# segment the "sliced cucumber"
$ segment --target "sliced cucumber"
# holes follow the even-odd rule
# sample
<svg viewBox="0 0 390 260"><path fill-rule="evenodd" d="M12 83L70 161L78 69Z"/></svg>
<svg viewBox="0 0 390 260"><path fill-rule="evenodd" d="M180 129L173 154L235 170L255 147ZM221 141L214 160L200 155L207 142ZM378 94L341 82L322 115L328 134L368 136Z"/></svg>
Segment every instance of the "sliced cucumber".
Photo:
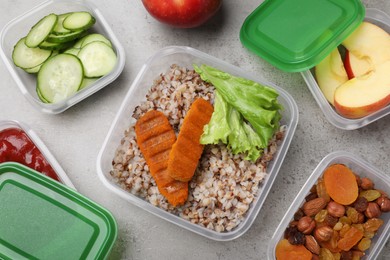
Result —
<svg viewBox="0 0 390 260"><path fill-rule="evenodd" d="M79 91L89 86L99 79L100 78L84 78L79 90Z"/></svg>
<svg viewBox="0 0 390 260"><path fill-rule="evenodd" d="M104 36L100 34L96 33L92 34L90 34L82 38L77 42L76 42L75 47L77 47L76 45L79 45L78 49L79 48L81 48L88 44L92 42L99 41L103 42L112 47L112 43Z"/></svg>
<svg viewBox="0 0 390 260"><path fill-rule="evenodd" d="M53 29L52 33L56 35L58 35L67 34L71 32L71 30L69 30L63 27L63 22L67 16L68 16L72 13L66 13L58 15L58 19L56 24Z"/></svg>
<svg viewBox="0 0 390 260"><path fill-rule="evenodd" d="M42 66L38 74L37 79L37 86L38 90L43 98L44 99L51 103L58 102L67 98L77 92L81 85L83 78L83 67L80 61L76 56L69 54L59 54L47 60Z"/></svg>
<svg viewBox="0 0 390 260"><path fill-rule="evenodd" d="M72 32L67 34L57 35L53 34L49 34L45 41L53 43L63 43L75 40L85 35L87 32L83 30L79 30L79 31Z"/></svg>
<svg viewBox="0 0 390 260"><path fill-rule="evenodd" d="M40 88L36 88L37 95L40 100L44 103L51 103L45 99L42 95L39 89Z"/></svg>
<svg viewBox="0 0 390 260"><path fill-rule="evenodd" d="M34 74L38 73L42 65L41 63L40 65L36 66L36 67L24 69L24 71L28 72L26 73Z"/></svg>
<svg viewBox="0 0 390 260"><path fill-rule="evenodd" d="M63 52L66 53L71 54L77 56L80 50L79 48L72 48L74 47L70 48Z"/></svg>
<svg viewBox="0 0 390 260"><path fill-rule="evenodd" d="M52 51L48 50L44 50L39 48L29 48L25 43L25 38L23 38L18 41L13 50L12 57L14 64L19 67L24 69L28 69L33 68L41 64L49 58L52 52Z"/></svg>
<svg viewBox="0 0 390 260"><path fill-rule="evenodd" d="M64 28L71 30L85 30L93 26L96 20L95 19L89 12L74 12L67 16L64 20L62 24Z"/></svg>
<svg viewBox="0 0 390 260"><path fill-rule="evenodd" d="M72 46L73 42L57 43L53 43L45 41L39 45L39 48L46 50L63 50L68 48Z"/></svg>
<svg viewBox="0 0 390 260"><path fill-rule="evenodd" d="M57 15L52 13L48 15L41 19L38 23L33 26L26 37L26 38L25 42L27 46L31 48L38 47L47 37L50 34L54 27L58 19Z"/></svg>
<svg viewBox="0 0 390 260"><path fill-rule="evenodd" d="M99 41L95 41L88 44L83 47L80 51L78 55L83 65L84 69L84 75L87 77L99 77L107 74L112 71L116 64L117 58L115 53L111 47L104 43Z"/></svg>

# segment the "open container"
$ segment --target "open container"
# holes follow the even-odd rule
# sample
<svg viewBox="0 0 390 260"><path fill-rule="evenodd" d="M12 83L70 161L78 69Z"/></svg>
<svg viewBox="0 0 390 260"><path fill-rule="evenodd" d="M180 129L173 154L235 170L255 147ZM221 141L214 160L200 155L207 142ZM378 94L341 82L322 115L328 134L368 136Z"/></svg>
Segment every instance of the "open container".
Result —
<svg viewBox="0 0 390 260"><path fill-rule="evenodd" d="M5 259L106 259L117 237L117 225L111 213L92 201L69 188L29 168L17 163L8 162L0 164L0 201L1 205L0 216L1 220L0 231L0 258Z"/></svg>
<svg viewBox="0 0 390 260"><path fill-rule="evenodd" d="M73 189L75 188L71 181L60 165L39 137L30 127L23 123L13 120L0 120L0 132L7 129L13 129L13 128L21 130L27 135L32 142L38 149L42 153L44 157L51 166L57 175L60 182L64 184Z"/></svg>
<svg viewBox="0 0 390 260"><path fill-rule="evenodd" d="M42 3L29 11L14 19L4 26L0 34L0 55L5 64L23 95L37 108L44 113L56 114L60 113L96 92L115 80L119 76L123 69L125 64L125 53L123 48L114 33L98 8L94 4L87 0L50 0ZM27 35L31 27L43 17L51 13L60 14L75 11L88 11L96 18L96 22L93 27L89 30L92 33L100 33L109 39L117 56L117 63L113 70L108 74L100 78L87 87L77 92L72 96L59 102L50 104L42 102L39 98L36 91L36 76L28 73L14 65L12 58L12 53L14 46L18 40Z"/></svg>
<svg viewBox="0 0 390 260"><path fill-rule="evenodd" d="M248 16L242 26L240 33L240 38L244 46L268 62L280 69L289 72L301 72L309 88L328 121L338 128L349 130L360 128L390 113L390 105L363 118L349 119L338 114L324 96L315 79L312 69L333 50L359 26L364 19L377 25L386 31L390 33L390 18L384 13L376 9L365 9L360 0L347 0L343 1L331 0L298 0L296 1L265 1Z"/></svg>
<svg viewBox="0 0 390 260"><path fill-rule="evenodd" d="M296 128L298 119L298 112L296 103L286 91L271 83L267 82L223 61L204 53L188 47L178 47L174 46L164 48L148 59L132 84L118 112L106 137L98 156L97 163L98 175L102 182L112 191L129 202L166 220L179 226L211 239L223 241L231 240L237 238L247 231L252 224L260 210L266 198L277 175L286 154ZM161 74L166 72L171 64L192 68L193 64L201 65L206 64L233 75L253 80L262 84L275 88L280 94L278 100L283 106L281 125L286 125L287 129L283 140L278 151L268 167L267 174L246 215L245 219L235 228L228 232L219 233L213 230L208 229L190 222L153 205L141 198L134 195L127 191L114 181L110 174L112 167L112 161L115 155L115 151L129 126L134 123L131 119L135 107L140 104L141 100L145 100L145 96L153 84L153 80Z"/></svg>
<svg viewBox="0 0 390 260"><path fill-rule="evenodd" d="M375 189L379 189L382 190L388 194L390 194L390 177L386 175L367 162L353 154L342 151L338 151L329 154L320 162L302 188L294 200L278 226L268 246L268 259L276 259L275 254L276 245L283 238L285 230L293 219L295 212L304 204L306 196L310 193L310 189L317 183L318 178L322 176L326 168L333 164L344 164L360 177L367 177L371 179L375 185ZM372 240L371 247L365 251L366 255L361 260L377 259L380 252L386 243L390 236L390 212L381 215L380 217L384 222Z"/></svg>

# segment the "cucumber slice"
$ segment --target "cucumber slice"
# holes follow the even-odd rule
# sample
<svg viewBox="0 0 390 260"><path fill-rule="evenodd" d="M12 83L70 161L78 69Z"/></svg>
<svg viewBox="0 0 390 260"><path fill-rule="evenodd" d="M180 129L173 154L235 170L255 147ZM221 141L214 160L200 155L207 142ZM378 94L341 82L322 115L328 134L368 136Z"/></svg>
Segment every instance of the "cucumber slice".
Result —
<svg viewBox="0 0 390 260"><path fill-rule="evenodd" d="M24 69L24 71L28 72L26 73L34 74L38 73L42 65L43 64L41 64L37 66L32 68Z"/></svg>
<svg viewBox="0 0 390 260"><path fill-rule="evenodd" d="M62 23L64 28L71 30L85 30L91 27L96 21L94 17L88 12L74 12L67 16Z"/></svg>
<svg viewBox="0 0 390 260"><path fill-rule="evenodd" d="M105 43L112 48L112 43L104 36L100 34L96 33L92 34L90 34L86 36L79 40L82 41L78 44L80 44L80 47L78 48L81 48L90 43L96 41L100 41ZM77 43L75 45L79 43L77 42Z"/></svg>
<svg viewBox="0 0 390 260"><path fill-rule="evenodd" d="M67 16L68 16L72 13L66 13L58 15L58 19L56 24L53 29L52 33L56 35L58 35L67 34L71 32L71 30L69 30L63 27L63 22Z"/></svg>
<svg viewBox="0 0 390 260"><path fill-rule="evenodd" d="M25 43L28 47L32 48L37 47L44 41L51 32L53 29L58 19L57 15L52 13L48 15L41 19L38 23L33 26L26 37Z"/></svg>
<svg viewBox="0 0 390 260"><path fill-rule="evenodd" d="M39 89L40 88L36 88L37 95L40 100L44 103L51 103L45 99L42 95Z"/></svg>
<svg viewBox="0 0 390 260"><path fill-rule="evenodd" d="M24 69L28 69L33 68L41 64L49 58L52 52L52 51L48 50L44 50L39 48L29 48L25 43L25 38L21 38L14 47L12 55L12 58L15 65L19 67Z"/></svg>
<svg viewBox="0 0 390 260"><path fill-rule="evenodd" d="M95 41L88 44L83 47L80 51L78 55L82 63L84 68L84 72L86 77L99 77L107 74L112 71L116 64L117 58L115 53L111 47L104 43L99 41Z"/></svg>
<svg viewBox="0 0 390 260"><path fill-rule="evenodd" d="M81 85L83 78L83 67L80 61L76 56L69 54L58 54L45 62L42 66L38 74L37 79L37 87L40 92L42 97L49 102L52 103L58 102L67 98L77 92Z"/></svg>
<svg viewBox="0 0 390 260"><path fill-rule="evenodd" d="M39 48L46 50L63 50L68 48L72 46L73 42L57 43L53 43L45 41L39 45Z"/></svg>
<svg viewBox="0 0 390 260"><path fill-rule="evenodd" d="M67 49L67 50L63 52L66 53L71 54L77 56L80 50L79 48L69 48L71 49Z"/></svg>
<svg viewBox="0 0 390 260"><path fill-rule="evenodd" d="M100 78L84 78L82 83L79 89L79 91L89 86L99 79Z"/></svg>
<svg viewBox="0 0 390 260"><path fill-rule="evenodd" d="M79 30L79 31L72 32L67 34L57 35L53 34L49 34L45 41L47 42L54 43L63 43L75 40L85 35L87 32L83 30Z"/></svg>

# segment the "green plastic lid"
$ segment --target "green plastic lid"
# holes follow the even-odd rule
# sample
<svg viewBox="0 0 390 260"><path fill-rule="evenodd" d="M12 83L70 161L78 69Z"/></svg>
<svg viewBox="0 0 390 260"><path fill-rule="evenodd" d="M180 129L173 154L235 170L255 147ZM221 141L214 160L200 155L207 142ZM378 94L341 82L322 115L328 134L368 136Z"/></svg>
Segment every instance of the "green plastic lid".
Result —
<svg viewBox="0 0 390 260"><path fill-rule="evenodd" d="M2 163L0 169L0 259L104 259L109 253L117 236L117 225L111 213L73 190L29 168L17 163Z"/></svg>
<svg viewBox="0 0 390 260"><path fill-rule="evenodd" d="M365 15L365 9L360 0L266 0L247 17L240 31L240 38L243 45L273 65L284 71L292 72L303 71L312 68L324 58L345 39L348 35L354 31L363 20Z"/></svg>

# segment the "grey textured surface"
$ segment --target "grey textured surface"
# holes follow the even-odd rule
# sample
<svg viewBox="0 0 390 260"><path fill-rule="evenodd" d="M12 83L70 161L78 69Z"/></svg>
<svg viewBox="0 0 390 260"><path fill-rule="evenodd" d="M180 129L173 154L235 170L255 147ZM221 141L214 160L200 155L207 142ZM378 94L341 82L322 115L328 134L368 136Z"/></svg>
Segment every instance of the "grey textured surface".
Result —
<svg viewBox="0 0 390 260"><path fill-rule="evenodd" d="M140 0L132 1L121 0L111 1L95 0L94 2L102 12L126 50L126 65L122 74L116 81L97 93L59 115L47 115L33 108L22 95L10 75L4 64L0 61L0 119L14 119L24 122L34 129L57 159L67 173L79 192L106 207L112 212L117 220L119 228L118 238L110 258L115 259L266 259L267 244L288 207L312 171L324 156L335 150L346 150L361 156L390 176L390 139L388 135L390 127L389 115L361 129L352 131L338 130L327 121L305 84L300 74L282 72L254 55L242 46L238 37L240 28L247 15L263 1L248 0L244 1L225 0L219 14L204 26L192 30L174 29L161 24L148 15ZM180 45L191 46L249 71L286 89L296 101L299 107L299 123L293 140L282 167L264 206L250 230L240 238L230 242L216 242L192 233L160 219L121 199L105 188L98 178L96 171L96 159L99 150L123 98L142 65L148 57L163 47L170 45ZM12 19L39 4L41 0L0 0L0 29ZM375 7L390 14L390 0L364 0L365 7ZM390 259L390 244L388 241L379 259Z"/></svg>

